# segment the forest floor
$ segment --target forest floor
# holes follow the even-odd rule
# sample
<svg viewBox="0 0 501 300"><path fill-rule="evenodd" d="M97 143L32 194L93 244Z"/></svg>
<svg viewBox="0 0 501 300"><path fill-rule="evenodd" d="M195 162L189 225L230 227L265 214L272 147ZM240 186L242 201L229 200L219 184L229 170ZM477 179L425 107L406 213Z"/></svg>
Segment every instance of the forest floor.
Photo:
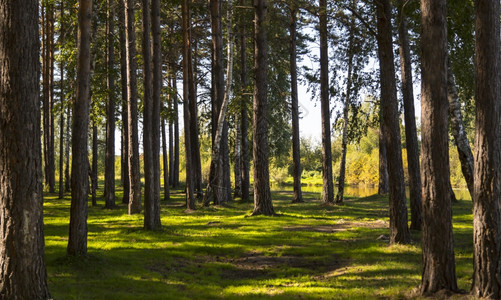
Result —
<svg viewBox="0 0 501 300"><path fill-rule="evenodd" d="M388 198L379 196L360 198L347 198L343 205L322 206L319 193L304 193L305 203L291 204L292 192L274 191L272 196L277 217L250 216L254 204L235 201L224 206L202 208L186 213L184 203L184 195L176 189L168 202L162 201L162 231L144 231L142 215L128 216L126 205L121 204L114 210L105 209L101 198L96 207L89 207L88 228L88 256L79 258L66 256L70 200L70 195L60 201L55 194L46 194L44 206L45 237L49 287L54 299L246 299L266 298L287 299L381 298L412 298L421 280L421 259L420 232L412 231L413 244L388 246ZM456 268L459 287L469 291L472 275L472 203L468 200L461 200L453 205Z"/></svg>

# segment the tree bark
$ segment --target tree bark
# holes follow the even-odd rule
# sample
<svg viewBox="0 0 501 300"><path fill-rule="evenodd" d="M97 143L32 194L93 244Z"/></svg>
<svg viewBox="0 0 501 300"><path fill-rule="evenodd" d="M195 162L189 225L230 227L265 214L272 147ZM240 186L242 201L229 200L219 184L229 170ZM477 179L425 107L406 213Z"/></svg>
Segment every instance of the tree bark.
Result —
<svg viewBox="0 0 501 300"><path fill-rule="evenodd" d="M143 140L144 162L145 193L144 198L144 228L148 230L157 229L154 206L155 201L154 182L154 176L152 134L152 116L153 112L152 85L152 70L151 47L151 25L150 0L142 0L142 45L143 67L143 97Z"/></svg>
<svg viewBox="0 0 501 300"><path fill-rule="evenodd" d="M65 169L64 173L65 179L65 191L67 192L71 192L70 167L69 159L70 155L70 140L71 114L71 110L70 105L67 105L66 114L67 112L66 130L65 151Z"/></svg>
<svg viewBox="0 0 501 300"><path fill-rule="evenodd" d="M164 201L166 201L170 200L170 194L169 173L169 163L167 151L167 139L165 129L165 118L162 118L161 126L162 140L162 149L163 159L164 191Z"/></svg>
<svg viewBox="0 0 501 300"><path fill-rule="evenodd" d="M218 158L212 158L218 160L215 164L215 169L211 169L209 182L213 183L210 189L213 193L214 200L214 204L220 204L225 203L231 200L231 182L229 178L229 161L228 157L229 153L228 142L228 127L225 119L223 118L221 137L219 143L216 138L219 125L218 123L225 95L224 71L223 62L223 50L222 17L221 12L223 3L219 0L210 0L211 19L212 41L212 78L214 79L213 90L212 113L212 137L213 149L216 147L219 148L217 152ZM213 150L213 154L216 152Z"/></svg>
<svg viewBox="0 0 501 300"><path fill-rule="evenodd" d="M44 253L42 168L39 93L39 60L38 1L30 0L8 0L0 2L0 63L0 108L3 120L0 124L0 143L2 147L0 154L0 208L0 262L0 299L51 299L48 289Z"/></svg>
<svg viewBox="0 0 501 300"><path fill-rule="evenodd" d="M177 91L177 71L175 68L173 71L174 75L172 79L173 82L172 85L175 91L173 100L174 106L174 155L173 178L173 183L172 187L176 189L179 185L180 158L180 146L179 131L180 133L179 126L179 113Z"/></svg>
<svg viewBox="0 0 501 300"><path fill-rule="evenodd" d="M68 255L85 255L87 252L87 232L88 188L89 184L88 177L88 140L90 85L91 53L90 49L91 35L92 5L92 0L79 0L78 20L79 24L78 35L79 42L78 55L77 78L77 88L76 97L73 107L72 140L71 197L69 235L67 251Z"/></svg>
<svg viewBox="0 0 501 300"><path fill-rule="evenodd" d="M454 74L451 66L450 57L447 60L447 71L448 75L447 79L448 91L449 114L452 132L456 145L463 175L467 184L469 192L473 200L474 183L473 185L474 177L473 167L474 161L473 155L470 146L463 123L463 120L461 112L461 103L460 105Z"/></svg>
<svg viewBox="0 0 501 300"><path fill-rule="evenodd" d="M105 166L105 192L104 196L105 200L105 208L112 209L115 205L115 125L115 84L114 67L115 63L114 46L114 0L107 0L108 7L107 30L107 42L108 46L107 53L108 62L107 77L108 101L106 111L107 120L106 121L106 143Z"/></svg>
<svg viewBox="0 0 501 300"><path fill-rule="evenodd" d="M344 185L345 181L346 161L347 150L348 134L348 123L350 102L352 85L352 72L353 68L354 48L353 44L355 25L355 20L353 15L350 21L350 28L347 54L348 58L347 83L346 88L345 101L343 111L343 121L342 144L342 148L340 166L340 170L338 184L338 189L336 197L336 203L342 203L344 199ZM352 6L356 7L356 2L354 1Z"/></svg>
<svg viewBox="0 0 501 300"><path fill-rule="evenodd" d="M235 180L234 187L234 192L233 194L235 198L240 197L241 199L242 194L241 181L242 183L241 176L241 144L242 138L241 134L240 117L238 113L237 113L234 120L235 126L235 134L234 157L234 176Z"/></svg>
<svg viewBox="0 0 501 300"><path fill-rule="evenodd" d="M190 20L190 8L188 0L183 0L182 5L182 24L183 46L183 96L184 104L183 102L185 143L185 158L186 180L186 202L187 210L195 210L195 195L194 191L195 181L195 175L192 167L191 142L191 131L190 129L191 125L190 121L192 117L190 114L189 103L190 99L189 95L190 91L189 70L189 61L191 58L190 51L191 53L191 42L189 30L191 21Z"/></svg>
<svg viewBox="0 0 501 300"><path fill-rule="evenodd" d="M155 200L154 205L156 224L160 229L160 179L161 175L160 170L160 119L161 102L162 76L162 60L161 45L160 0L152 0L152 29L153 55L152 59L153 65L153 75L152 94L153 98L152 129L152 146L154 174L154 186Z"/></svg>
<svg viewBox="0 0 501 300"><path fill-rule="evenodd" d="M267 91L268 86L267 77L268 60L267 41L267 32L266 28L267 20L267 5L266 0L253 0L255 16L254 25L255 54L254 61L255 77L254 92L253 115L253 151L254 173L254 209L252 215L273 215L275 214L272 202L269 181L269 164L267 110L268 106Z"/></svg>
<svg viewBox="0 0 501 300"><path fill-rule="evenodd" d="M42 74L43 90L43 119L44 149L45 171L45 179L46 187L50 193L55 193L55 181L54 136L54 116L53 112L54 100L54 2L45 1L42 6L43 14L43 53L42 66L43 70Z"/></svg>
<svg viewBox="0 0 501 300"><path fill-rule="evenodd" d="M320 93L321 109L322 131L322 159L323 181L322 201L326 204L334 202L333 177L332 166L331 138L330 115L330 103L329 88L328 47L327 24L327 0L319 0L319 23L320 45Z"/></svg>
<svg viewBox="0 0 501 300"><path fill-rule="evenodd" d="M391 13L391 5L389 0L384 0L377 4L377 27L378 31L377 38L380 67L381 103L383 114L383 124L386 135L389 187L390 217L390 243L410 243L410 236L407 221L408 220L405 193L404 177L401 148L398 105L397 96L395 74L392 38Z"/></svg>
<svg viewBox="0 0 501 300"><path fill-rule="evenodd" d="M134 21L134 0L126 0L125 5L126 47L127 81L128 129L128 151L129 179L129 191L128 212L130 215L140 213L141 209L141 183L140 178L139 155L138 130L137 88L136 73L137 68L136 57L136 43Z"/></svg>
<svg viewBox="0 0 501 300"><path fill-rule="evenodd" d="M250 197L249 193L250 185L249 164L249 149L248 126L248 121L247 104L244 95L242 95L242 101L240 111L241 116L240 120L241 134L242 139L241 142L241 184L242 202L250 202ZM240 55L242 94L247 90L247 57L246 52L247 48L246 43L246 28L245 26L244 13L239 21L241 22L240 31ZM240 4L243 6L245 4L244 0L240 0Z"/></svg>
<svg viewBox="0 0 501 300"><path fill-rule="evenodd" d="M475 1L475 67L476 79L475 96L476 104L474 181L473 216L474 272L473 277L472 292L475 297L494 299L501 299L501 220L499 199L501 195L501 99L500 72L501 67L500 56L500 5L499 1Z"/></svg>
<svg viewBox="0 0 501 300"><path fill-rule="evenodd" d="M64 198L64 142L64 130L65 122L64 118L65 108L65 94L64 75L65 65L64 60L61 60L60 69L60 103L61 107L60 114L59 153L59 199ZM61 24L60 35L60 48L61 50L64 43L64 38L65 34L64 30L65 28L63 24ZM61 16L64 15L64 1L60 1L60 12Z"/></svg>
<svg viewBox="0 0 501 300"><path fill-rule="evenodd" d="M120 74L122 110L121 115L122 120L121 157L121 172L123 188L122 204L128 204L130 196L129 167L128 161L129 145L128 139L129 135L128 126L128 97L127 90L128 92L127 81L127 52L125 26L125 5L124 0L119 0L120 9L119 18L120 58Z"/></svg>
<svg viewBox="0 0 501 300"><path fill-rule="evenodd" d="M301 187L301 175L302 171L301 167L300 148L299 112L298 97L298 88L297 83L298 79L297 70L297 15L298 11L293 4L290 10L290 22L289 26L290 42L290 66L291 88L291 99L292 121L292 132L293 130L292 141L293 167L294 193L293 203L299 203L303 202Z"/></svg>
<svg viewBox="0 0 501 300"><path fill-rule="evenodd" d="M233 79L233 39L231 29L232 25L231 18L231 14L229 12L228 21L228 61L226 79L226 90L224 94L223 100L219 108L219 114L217 122L217 127L212 149L211 168L210 172L213 176L209 182L207 189L206 196L204 200L204 204L209 204L210 195L214 195L214 204L222 204L221 199L228 199L227 191L226 188L227 184L223 187L217 184L215 179L219 179L219 183L222 184L221 179L217 176L221 175L221 169L225 168L224 159L221 155L221 150L224 150L223 145L224 133L226 124L225 120L229 101L232 97L232 90L231 86ZM232 7L232 4L228 3L228 9L231 13ZM224 175L224 169L223 172L223 179L226 179Z"/></svg>
<svg viewBox="0 0 501 300"><path fill-rule="evenodd" d="M176 90L172 86L172 75L168 75L167 81L168 83L168 91L169 89L168 98L168 111L172 114L169 118L167 118L169 134L168 143L168 161L169 163L168 168L169 172L168 176L169 180L168 184L171 186L173 185L174 169L174 140L173 142L174 137L173 126L174 120L173 120L175 116L173 116L174 113L173 104L175 98L173 94ZM172 67L169 67L169 71L166 73L170 74L172 71Z"/></svg>
<svg viewBox="0 0 501 300"><path fill-rule="evenodd" d="M421 230L422 223L421 212L421 184L419 158L419 146L417 138L417 133L415 117L414 100L412 73L412 66L407 25L407 18L405 14L404 0L399 3L399 20L398 29L400 62L401 66L402 90L404 106L405 131L407 151L407 155L409 179L410 197L411 221L410 229L417 230Z"/></svg>
<svg viewBox="0 0 501 300"><path fill-rule="evenodd" d="M457 286L453 245L452 218L449 183L448 128L447 71L446 63L447 57L446 0L422 0L421 5L423 30L421 38L422 64L421 106L422 134L422 162L421 166L423 222L422 231L423 263L422 280L420 290L423 295L433 294L440 290L457 291Z"/></svg>
<svg viewBox="0 0 501 300"><path fill-rule="evenodd" d="M379 168L378 191L378 195L385 195L389 193L388 165L387 161L386 140L386 134L384 129L383 118L383 113L384 112L380 111L379 122L380 123L379 128Z"/></svg>
<svg viewBox="0 0 501 300"><path fill-rule="evenodd" d="M95 120L93 120L92 127L92 157L91 176L91 188L92 202L92 206L97 206L97 199L98 177L98 169L97 171L98 165L98 134L97 125Z"/></svg>
<svg viewBox="0 0 501 300"><path fill-rule="evenodd" d="M190 53L189 66L189 71L190 107L190 115L194 117L190 118L192 123L190 127L192 131L191 135L192 141L192 154L193 156L192 161L194 169L195 179L195 185L194 187L197 199L202 200L203 198L203 185L202 170L200 150L199 128L198 117L198 80L197 76L198 58L197 54L198 52L198 36L192 39L192 45ZM192 32L197 30L197 25L194 23L190 29L190 37Z"/></svg>

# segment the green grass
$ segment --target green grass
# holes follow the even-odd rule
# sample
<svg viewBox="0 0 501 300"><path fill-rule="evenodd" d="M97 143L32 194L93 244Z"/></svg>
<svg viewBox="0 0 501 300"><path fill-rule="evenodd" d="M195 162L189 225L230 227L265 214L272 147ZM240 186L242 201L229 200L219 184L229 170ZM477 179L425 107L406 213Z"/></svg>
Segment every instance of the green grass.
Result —
<svg viewBox="0 0 501 300"><path fill-rule="evenodd" d="M46 257L50 290L54 299L248 299L265 298L292 299L373 298L408 298L420 283L421 267L420 232L412 232L414 242L410 245L389 246L387 242L376 238L388 232L388 197L349 198L341 206L323 206L320 202L320 194L304 193L306 203L291 205L291 192L273 192L274 208L279 215L274 217L249 217L253 204L235 201L224 207L211 207L185 213L184 198L180 191L175 191L170 202L162 202L162 218L163 230L154 232L143 230L143 215L128 216L124 204L113 210L102 209L104 202L99 198L98 206L89 208L88 226L89 230L88 256L82 258L66 257L69 215L69 196L59 201L56 195L45 195L45 211ZM472 230L471 201L463 200L454 205L454 224L458 281L460 288L468 290L471 283L472 265Z"/></svg>

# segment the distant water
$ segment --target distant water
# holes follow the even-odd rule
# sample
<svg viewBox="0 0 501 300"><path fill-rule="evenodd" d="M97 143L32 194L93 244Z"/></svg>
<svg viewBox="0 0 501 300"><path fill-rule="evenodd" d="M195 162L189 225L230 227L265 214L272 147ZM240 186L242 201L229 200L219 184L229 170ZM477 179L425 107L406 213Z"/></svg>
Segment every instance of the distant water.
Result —
<svg viewBox="0 0 501 300"><path fill-rule="evenodd" d="M349 185L345 187L345 195L355 197L367 197L372 195L377 194L378 190L377 186L361 185ZM454 189L454 192L458 200L471 200L469 192L466 188L460 188L458 189ZM322 193L322 186L302 186L302 192L318 193ZM271 190L293 190L293 186L280 186L274 185ZM409 198L409 189L410 188L406 187L406 197ZM337 190L335 187L335 194Z"/></svg>

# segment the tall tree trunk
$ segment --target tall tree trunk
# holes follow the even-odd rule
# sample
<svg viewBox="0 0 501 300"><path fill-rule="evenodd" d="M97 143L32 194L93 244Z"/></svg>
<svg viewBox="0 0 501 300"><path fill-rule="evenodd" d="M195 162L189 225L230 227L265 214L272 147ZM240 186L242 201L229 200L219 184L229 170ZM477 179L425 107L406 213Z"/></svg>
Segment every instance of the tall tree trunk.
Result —
<svg viewBox="0 0 501 300"><path fill-rule="evenodd" d="M354 55L354 47L353 43L355 26L355 19L353 15L350 24L350 28L348 46L347 52L348 60L348 64L347 79L345 101L343 111L343 117L342 146L340 166L340 170L338 184L338 189L336 197L336 203L342 203L344 198L344 185L345 181L346 161L347 150L349 111L351 94L352 84L353 61ZM352 7L356 8L356 1L353 1Z"/></svg>
<svg viewBox="0 0 501 300"><path fill-rule="evenodd" d="M242 184L241 175L241 144L242 138L241 134L240 117L238 113L235 116L235 134L234 157L234 177L235 179L233 196L241 198L242 194L241 188Z"/></svg>
<svg viewBox="0 0 501 300"><path fill-rule="evenodd" d="M150 33L151 25L150 0L142 0L142 15L143 19L142 26L142 45L143 67L143 82L144 86L143 91L143 140L144 162L145 193L144 198L144 228L148 230L156 229L154 206L155 200L154 183L152 133L152 115L153 111L152 100L152 81L151 40Z"/></svg>
<svg viewBox="0 0 501 300"><path fill-rule="evenodd" d="M173 100L174 106L174 155L173 178L173 183L172 187L176 189L179 185L180 158L180 145L179 132L180 134L179 125L179 111L178 107L177 86L177 69L173 69L174 75L172 79L173 81L172 85L175 91Z"/></svg>
<svg viewBox="0 0 501 300"><path fill-rule="evenodd" d="M229 179L229 164L228 155L229 151L228 144L228 128L225 118L222 119L223 124L220 143L216 139L219 124L218 123L222 108L223 100L225 96L224 70L223 65L223 52L222 8L222 2L219 0L210 0L212 40L212 77L214 81L213 86L212 115L212 131L213 155L215 147L219 148L217 152L218 157L211 160L219 160L214 163L214 168L211 167L209 182L207 192L212 191L214 199L214 204L221 204L231 200L231 183ZM215 144L222 143L219 145Z"/></svg>
<svg viewBox="0 0 501 300"><path fill-rule="evenodd" d="M268 85L267 78L268 59L267 40L267 31L266 27L267 21L267 5L266 0L253 0L253 4L255 13L254 27L255 52L254 63L255 73L253 115L253 151L254 173L254 209L252 215L257 215L261 214L268 215L273 215L275 214L272 202L269 181L269 163L268 138L267 109L268 105L267 92Z"/></svg>
<svg viewBox="0 0 501 300"><path fill-rule="evenodd" d="M398 28L400 63L401 67L402 89L404 107L405 131L407 150L407 155L409 179L410 197L411 221L410 229L417 230L421 230L422 223L421 214L421 184L419 158L419 146L417 138L417 133L415 117L414 100L412 74L412 66L407 26L407 18L405 14L404 0L399 2L399 17Z"/></svg>
<svg viewBox="0 0 501 300"><path fill-rule="evenodd" d="M136 76L137 65L136 60L136 43L134 21L134 0L126 0L125 5L126 46L127 82L128 130L128 154L129 176L129 190L128 213L133 215L141 212L141 184L140 177L139 154L138 129L137 85Z"/></svg>
<svg viewBox="0 0 501 300"><path fill-rule="evenodd" d="M389 0L383 0L377 6L377 24L378 32L377 39L380 64L381 104L382 105L384 130L386 134L386 139L389 182L390 214L390 243L406 243L410 242L410 235L407 222L408 218L405 194L404 176L402 159L400 135L398 106L396 86L394 62L392 38L391 13L391 5Z"/></svg>
<svg viewBox="0 0 501 300"><path fill-rule="evenodd" d="M380 121L379 132L379 164L378 195L386 195L389 191L387 154L386 147L386 134L384 129L383 118L383 114L380 110L379 123Z"/></svg>
<svg viewBox="0 0 501 300"><path fill-rule="evenodd" d="M64 136L64 128L65 122L64 118L65 110L65 97L64 72L65 68L64 59L62 59L60 66L60 103L61 107L60 114L60 119L59 146L59 199L62 199L64 196ZM60 37L60 48L61 50L64 43L64 38L65 34L64 30L65 28L63 24L61 24ZM64 14L64 1L60 1L60 13L62 17Z"/></svg>
<svg viewBox="0 0 501 300"><path fill-rule="evenodd" d="M169 167L169 163L167 151L167 139L165 129L165 118L162 118L161 126L162 142L163 165L164 185L164 201L166 201L170 200L169 174L170 170Z"/></svg>
<svg viewBox="0 0 501 300"><path fill-rule="evenodd" d="M329 93L328 62L328 47L327 24L327 0L319 0L319 23L320 45L320 94L321 108L322 130L322 158L323 184L322 199L324 203L330 203L334 202L333 178L332 165L331 142L330 111L329 105L330 99Z"/></svg>
<svg viewBox="0 0 501 300"><path fill-rule="evenodd" d="M250 190L250 177L249 149L248 126L248 115L247 108L246 97L242 95L241 110L240 112L241 116L240 120L241 134L242 139L241 142L241 184L242 202L250 202L249 188ZM240 58L241 76L242 94L244 94L247 90L247 57L246 53L247 49L246 42L246 29L244 16L246 15L241 13L240 24ZM240 5L244 6L246 0L240 0Z"/></svg>
<svg viewBox="0 0 501 300"><path fill-rule="evenodd" d="M446 0L421 0L422 22L421 50L422 54L421 116L422 124L422 162L421 167L423 221L422 232L423 263L422 280L420 290L423 295L433 294L441 290L457 291L457 285L453 247L452 214L449 185L448 124L447 77L446 59L447 55Z"/></svg>
<svg viewBox="0 0 501 300"><path fill-rule="evenodd" d="M55 192L55 175L54 152L54 115L52 109L53 109L54 95L53 96L54 88L53 84L54 78L54 2L45 1L42 8L43 12L43 55L42 59L43 97L43 123L44 145L45 181L46 187L50 193Z"/></svg>
<svg viewBox="0 0 501 300"><path fill-rule="evenodd" d="M65 169L64 173L65 179L65 189L66 193L71 191L70 169L69 156L70 158L70 141L71 113L71 109L70 105L67 105L66 112L67 116L66 126L66 130L65 151Z"/></svg>
<svg viewBox="0 0 501 300"><path fill-rule="evenodd" d="M152 117L152 152L153 160L154 182L154 191L155 197L154 208L156 228L161 228L160 213L160 179L161 175L160 170L160 116L161 104L162 74L162 60L161 45L160 0L152 0L152 6L151 10L152 16L152 36L153 48L152 54L153 72L152 95L153 99L152 104L153 108Z"/></svg>
<svg viewBox="0 0 501 300"><path fill-rule="evenodd" d="M105 166L105 208L112 209L115 205L115 84L114 67L115 63L114 48L114 0L108 0L107 37L108 48L107 53L108 62L107 79L108 99L106 115L107 115L106 126L106 143Z"/></svg>
<svg viewBox="0 0 501 300"><path fill-rule="evenodd" d="M48 288L44 254L42 170L39 94L39 58L38 1L30 0L8 0L0 2L0 58L2 64L0 71L0 108L3 118L8 118L9 122L1 121L0 126L0 141L2 148L0 155L0 164L2 168L0 175L0 228L0 262L0 299L51 299Z"/></svg>
<svg viewBox="0 0 501 300"><path fill-rule="evenodd" d="M501 220L499 199L501 195L501 100L500 71L501 67L500 56L500 1L475 1L475 63L476 79L475 96L476 102L475 147L473 215L474 232L473 236L474 252L474 268L472 292L475 297L501 299Z"/></svg>
<svg viewBox="0 0 501 300"><path fill-rule="evenodd" d="M303 202L301 187L301 175L302 171L301 167L300 148L299 112L298 97L298 90L297 60L297 15L298 11L293 3L290 12L290 22L289 26L290 42L290 66L291 88L291 99L292 121L292 131L293 129L292 142L293 166L294 194L293 203L298 203Z"/></svg>
<svg viewBox="0 0 501 300"><path fill-rule="evenodd" d="M173 120L173 115L167 119L168 123L169 136L168 141L168 159L169 163L168 168L169 172L168 176L169 180L168 184L171 186L173 185L174 169L174 143L173 138L174 140L173 125L174 121ZM173 106L173 102L175 98L172 93L176 90L172 86L172 80L170 76L174 76L169 74L167 80L168 84L168 91L169 89L168 98L168 111L170 114L174 114ZM171 71L172 73L172 68L169 67L168 75Z"/></svg>
<svg viewBox="0 0 501 300"><path fill-rule="evenodd" d="M92 129L92 156L91 179L91 188L92 202L92 206L96 206L97 204L97 199L98 177L98 169L97 171L98 163L98 134L97 125L95 120L93 120Z"/></svg>
<svg viewBox="0 0 501 300"><path fill-rule="evenodd" d="M122 120L121 145L121 171L123 190L122 204L128 204L130 195L129 169L128 158L129 148L128 136L129 138L128 111L128 98L127 91L128 93L127 80L127 49L126 44L125 21L125 5L124 0L119 0L119 19L120 57L120 71L121 93L121 103L122 107L121 116Z"/></svg>
<svg viewBox="0 0 501 300"><path fill-rule="evenodd" d="M89 115L91 53L90 49L91 35L92 0L80 0L78 13L79 27L78 33L79 41L77 75L77 96L74 102L72 129L72 148L71 193L72 198L71 202L70 215L69 235L67 251L68 255L85 255L87 252L87 232L88 188L89 184L88 177L88 137Z"/></svg>
<svg viewBox="0 0 501 300"><path fill-rule="evenodd" d="M145 197L144 228L150 230L156 230L161 228L160 217L160 194L159 181L157 186L157 179L159 180L159 155L158 148L155 152L155 147L159 146L157 136L157 142L154 146L154 135L159 133L159 124L154 123L153 116L154 112L159 114L159 107L154 107L154 103L153 96L156 96L159 105L160 90L160 83L155 83L156 92L153 91L152 65L150 32L151 25L151 17L159 16L159 8L158 2L155 8L156 12L152 9L150 14L150 0L143 0L143 38L144 86L144 126L143 135L144 163L145 185ZM158 57L159 36L157 36L155 42L156 48L155 53ZM156 58L157 65L154 71L158 72L160 65L159 57ZM158 81L160 78L157 73L154 79ZM159 20L153 27L159 26ZM160 34L157 28L155 34ZM158 167L158 171L154 170Z"/></svg>
<svg viewBox="0 0 501 300"><path fill-rule="evenodd" d="M183 103L185 143L185 159L186 181L186 202L187 210L195 210L195 197L194 193L195 179L195 174L193 168L191 150L191 131L190 129L191 125L190 121L193 116L190 115L189 103L190 99L190 93L189 68L191 56L190 54L191 50L191 42L189 30L191 21L190 20L190 8L188 0L183 0L182 5L182 25L183 47L183 97L184 103Z"/></svg>
<svg viewBox="0 0 501 300"><path fill-rule="evenodd" d="M197 52L198 54L198 37L192 39L192 48L189 54L191 57L189 61L189 76L190 82L189 86L190 90L190 109L191 115L196 117L191 119L192 124L191 127L192 132L191 136L192 140L192 151L195 176L195 190L197 199L203 199L203 185L202 170L200 150L199 128L198 117L198 79L197 75L198 59ZM197 30L197 25L194 24L190 33Z"/></svg>
<svg viewBox="0 0 501 300"><path fill-rule="evenodd" d="M461 112L461 105L459 101L454 74L451 65L450 58L447 59L447 72L448 76L447 78L448 92L449 114L452 132L457 148L459 159L461 163L461 167L469 192L473 200L474 180L474 174L473 169L474 160L473 156L463 123L463 120Z"/></svg>
<svg viewBox="0 0 501 300"><path fill-rule="evenodd" d="M224 164L224 160L221 155L220 151L223 150L223 140L226 123L225 119L229 102L232 97L232 90L231 86L233 79L233 37L231 29L232 25L231 19L232 3L228 2L228 9L229 13L228 18L228 56L226 80L226 91L224 94L223 100L219 109L219 114L217 122L217 127L215 137L213 142L210 172L213 176L209 182L207 187L206 196L204 200L204 204L208 204L211 195L214 195L214 204L222 204L221 199L227 199L227 193L226 186L222 189L217 184L216 180L218 175L217 172L226 166L218 164ZM222 182L220 178L218 182Z"/></svg>

